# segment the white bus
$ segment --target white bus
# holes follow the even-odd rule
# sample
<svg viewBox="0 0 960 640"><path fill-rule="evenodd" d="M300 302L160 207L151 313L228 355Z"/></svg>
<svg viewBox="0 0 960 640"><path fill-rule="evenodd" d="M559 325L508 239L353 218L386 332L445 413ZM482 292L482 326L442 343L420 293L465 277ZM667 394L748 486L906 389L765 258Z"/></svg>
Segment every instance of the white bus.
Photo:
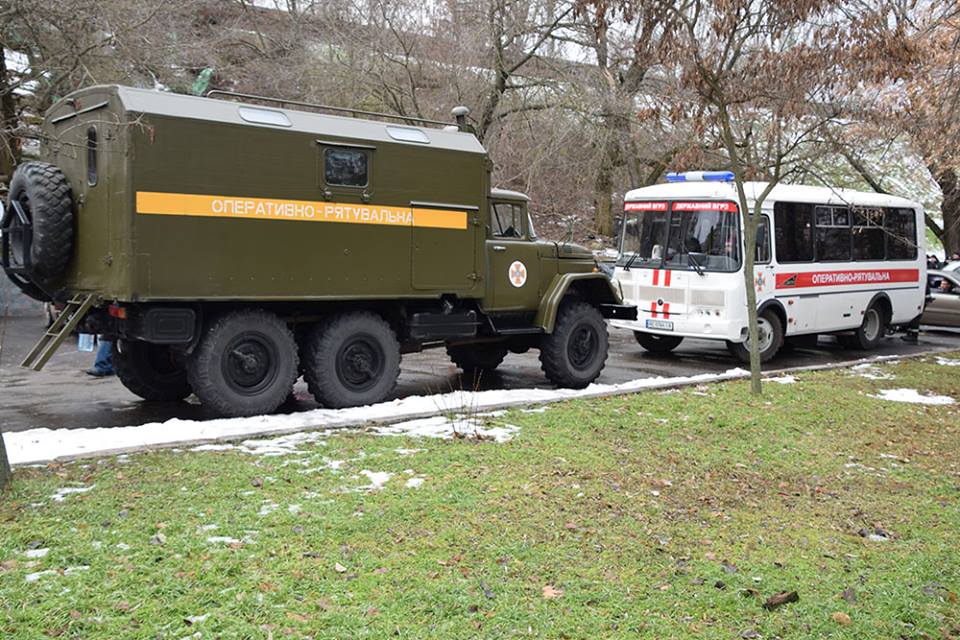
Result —
<svg viewBox="0 0 960 640"><path fill-rule="evenodd" d="M760 357L767 362L787 342L799 345L815 345L818 334L837 334L844 345L865 350L876 346L889 328L908 324L923 312L926 278L924 212L920 204L889 195L810 186L777 185L765 199L759 228L753 284L758 298ZM638 305L637 321L611 321L612 326L633 330L638 343L651 352L667 352L677 347L685 337L725 340L734 356L749 362L748 320L744 282L743 237L736 188L727 172L693 172L668 176L669 183L629 191L626 195L615 279L620 283L626 303ZM744 187L750 207L766 185L748 182Z"/></svg>

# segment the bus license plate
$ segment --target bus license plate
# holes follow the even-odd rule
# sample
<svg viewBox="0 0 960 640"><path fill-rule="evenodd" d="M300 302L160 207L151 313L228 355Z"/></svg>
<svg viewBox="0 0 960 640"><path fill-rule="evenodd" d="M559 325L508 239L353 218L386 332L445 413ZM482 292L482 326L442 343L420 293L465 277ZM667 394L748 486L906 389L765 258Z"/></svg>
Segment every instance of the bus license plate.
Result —
<svg viewBox="0 0 960 640"><path fill-rule="evenodd" d="M672 321L665 320L651 319L646 319L646 328L651 329L664 330L669 331L673 331L674 325Z"/></svg>

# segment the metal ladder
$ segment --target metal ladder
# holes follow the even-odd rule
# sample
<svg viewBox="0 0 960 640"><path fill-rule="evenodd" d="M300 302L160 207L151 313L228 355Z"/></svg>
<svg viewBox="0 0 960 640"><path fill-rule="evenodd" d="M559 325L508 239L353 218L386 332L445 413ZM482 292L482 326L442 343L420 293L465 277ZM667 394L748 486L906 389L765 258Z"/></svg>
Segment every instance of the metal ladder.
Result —
<svg viewBox="0 0 960 640"><path fill-rule="evenodd" d="M42 369L63 342L77 326L97 299L95 294L77 294L68 301L60 314L34 347L23 360L20 366L38 371Z"/></svg>

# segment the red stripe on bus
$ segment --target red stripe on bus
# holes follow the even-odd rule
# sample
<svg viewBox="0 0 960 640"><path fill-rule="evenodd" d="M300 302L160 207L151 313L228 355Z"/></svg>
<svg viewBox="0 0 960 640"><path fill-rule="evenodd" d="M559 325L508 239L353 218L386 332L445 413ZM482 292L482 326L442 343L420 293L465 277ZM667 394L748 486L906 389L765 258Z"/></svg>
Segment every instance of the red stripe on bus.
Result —
<svg viewBox="0 0 960 640"><path fill-rule="evenodd" d="M652 302L651 303L651 307L650 312L651 310L652 317L656 318L657 316L657 305L656 301Z"/></svg>
<svg viewBox="0 0 960 640"><path fill-rule="evenodd" d="M624 211L667 211L667 202L624 202Z"/></svg>
<svg viewBox="0 0 960 640"><path fill-rule="evenodd" d="M653 285L658 287L659 283L659 269L654 269L653 272Z"/></svg>
<svg viewBox="0 0 960 640"><path fill-rule="evenodd" d="M907 282L918 282L920 273L918 269L866 269L860 270L826 271L808 272L780 273L776 274L776 289L782 289L833 286L877 284Z"/></svg>
<svg viewBox="0 0 960 640"><path fill-rule="evenodd" d="M670 304L666 302L663 306L663 317L665 318L669 318L670 316L669 308Z"/></svg>
<svg viewBox="0 0 960 640"><path fill-rule="evenodd" d="M716 211L737 212L737 205L732 202L712 201L698 201L696 202L674 202L671 208L675 211Z"/></svg>
<svg viewBox="0 0 960 640"><path fill-rule="evenodd" d="M671 277L672 271L670 270L666 270L665 273L664 286L666 287L670 287L671 283Z"/></svg>

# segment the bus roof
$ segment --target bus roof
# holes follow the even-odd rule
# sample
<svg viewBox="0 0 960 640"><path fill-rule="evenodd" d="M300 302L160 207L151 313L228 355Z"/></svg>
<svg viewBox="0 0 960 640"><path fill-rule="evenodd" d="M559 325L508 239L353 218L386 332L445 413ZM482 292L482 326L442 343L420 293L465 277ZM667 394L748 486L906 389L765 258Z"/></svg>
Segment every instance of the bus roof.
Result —
<svg viewBox="0 0 960 640"><path fill-rule="evenodd" d="M777 184L765 200L771 203L776 201L801 202L824 204L917 208L923 208L919 203L896 196L871 192L817 186ZM660 184L631 190L625 195L624 202L675 199L738 200L734 182L704 181L706 182L684 182ZM749 203L767 186L764 182L745 182L744 189Z"/></svg>

